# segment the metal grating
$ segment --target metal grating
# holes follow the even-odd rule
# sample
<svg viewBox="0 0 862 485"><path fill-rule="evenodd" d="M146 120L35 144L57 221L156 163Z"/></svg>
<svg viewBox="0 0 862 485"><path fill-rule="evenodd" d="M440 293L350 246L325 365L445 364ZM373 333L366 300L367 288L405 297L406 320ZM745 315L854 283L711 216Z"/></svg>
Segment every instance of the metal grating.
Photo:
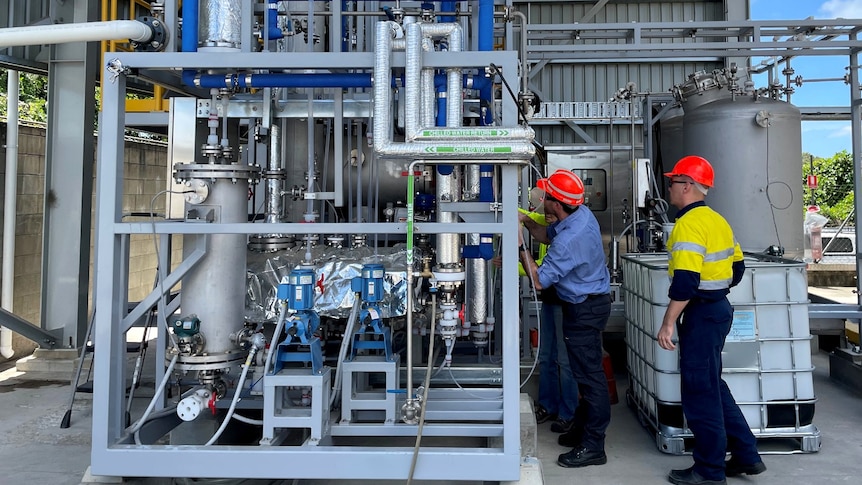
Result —
<svg viewBox="0 0 862 485"><path fill-rule="evenodd" d="M542 119L577 120L600 119L641 118L641 112L640 104L633 105L629 102L542 102L539 109L533 118Z"/></svg>

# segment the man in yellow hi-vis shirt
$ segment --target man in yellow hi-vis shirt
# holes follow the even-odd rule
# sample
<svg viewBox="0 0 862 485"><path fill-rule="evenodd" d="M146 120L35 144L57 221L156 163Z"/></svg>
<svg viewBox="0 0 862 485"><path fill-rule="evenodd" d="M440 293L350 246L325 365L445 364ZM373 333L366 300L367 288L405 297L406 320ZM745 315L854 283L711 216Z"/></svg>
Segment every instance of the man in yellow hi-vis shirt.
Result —
<svg viewBox="0 0 862 485"><path fill-rule="evenodd" d="M755 438L721 374L721 353L733 320L733 309L727 298L730 288L739 283L745 269L742 252L727 221L704 203L705 196L714 183L714 170L707 160L698 156L686 156L679 160L672 171L668 173L670 203L679 209L674 227L667 241L670 279L669 303L657 336L658 344L668 351L676 348L673 341L674 325L678 327L682 409L688 425L695 437L693 453L694 465L687 469L671 471L667 480L678 485L726 485L726 476L759 474L766 470L757 450ZM730 451L731 459L725 463L725 454Z"/></svg>

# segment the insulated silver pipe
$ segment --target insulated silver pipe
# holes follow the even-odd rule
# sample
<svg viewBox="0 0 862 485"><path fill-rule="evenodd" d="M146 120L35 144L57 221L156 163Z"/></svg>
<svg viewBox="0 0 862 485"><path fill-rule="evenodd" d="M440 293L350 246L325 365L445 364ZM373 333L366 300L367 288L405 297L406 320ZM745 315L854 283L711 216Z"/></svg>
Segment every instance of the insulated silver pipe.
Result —
<svg viewBox="0 0 862 485"><path fill-rule="evenodd" d="M431 135L426 142L424 136L416 136L413 143L397 143L392 141L392 118L391 114L392 96L388 80L391 75L391 55L394 43L394 35L400 27L393 22L385 21L377 24L377 30L375 39L374 94L374 149L380 155L388 158L427 159L433 155L441 145L450 146L455 142L458 150L468 154L473 159L520 162L531 159L535 152L535 148L532 144L535 135L531 129L507 129L509 135L502 137L489 134L497 128L471 128L471 134L447 136ZM412 125L414 130L418 131L419 106L421 98L418 87L421 67L408 63L406 71L405 102L405 129ZM489 132L487 142L481 134L485 130ZM413 34L418 36L417 41L421 41L421 31ZM414 51L407 58L422 54ZM504 150L498 150L501 144L507 145ZM412 31L410 23L407 30Z"/></svg>
<svg viewBox="0 0 862 485"><path fill-rule="evenodd" d="M462 122L461 101L461 69L449 69L447 73L447 108L446 127L453 128L460 127ZM459 267L461 259L461 239L458 233L437 234L437 264L442 267ZM432 36L447 35L450 51L456 52L461 50L461 30L458 24L421 24L423 36L423 50L433 50ZM462 166L454 165L450 175L441 175L438 171L436 191L437 201L456 202L461 200ZM426 111L422 126L433 126L435 121L433 115L435 106L433 70L423 69L423 75L428 75L421 93L431 99L425 104ZM458 213L438 211L438 222L455 223L459 221Z"/></svg>
<svg viewBox="0 0 862 485"><path fill-rule="evenodd" d="M481 258L474 258L466 260L466 283L470 293L468 305L468 321L476 325L485 323L488 306L487 263ZM466 191L470 198L478 198L480 191L480 181L481 173L479 165L472 164L465 167L465 177ZM466 236L468 245L479 245L481 241L481 234L473 233Z"/></svg>
<svg viewBox="0 0 862 485"><path fill-rule="evenodd" d="M220 51L231 51L240 49L241 45L242 19L241 0L200 0L199 9L199 50Z"/></svg>
<svg viewBox="0 0 862 485"><path fill-rule="evenodd" d="M284 207L283 198L285 181L284 177L267 179L266 186L266 198L265 223L279 223L283 222ZM281 143L281 129L279 125L273 124L270 129L270 145L268 165L268 170L272 173L283 172L283 167Z"/></svg>
<svg viewBox="0 0 862 485"><path fill-rule="evenodd" d="M462 105L463 96L462 83L462 72L461 68L447 68L447 126L460 126L463 108ZM434 37L447 36L448 48L450 52L461 52L463 42L461 24L454 23L432 24L422 24L423 35ZM457 120L457 124L452 124L449 120Z"/></svg>
<svg viewBox="0 0 862 485"><path fill-rule="evenodd" d="M456 233L437 234L437 264L441 267L451 267L460 265L461 255L460 234ZM437 175L436 195L438 204L442 202L455 202L461 200L461 182L460 167L454 166L451 175ZM458 213L438 211L438 223L453 223L458 222Z"/></svg>
<svg viewBox="0 0 862 485"><path fill-rule="evenodd" d="M423 67L420 74L421 112L420 117L422 126L436 126L436 105L437 95L434 80L434 69ZM434 51L434 44L432 39L423 35L421 42L421 51L423 55L420 58L420 63L424 58L424 53ZM412 138L418 133L414 133L407 141L412 141Z"/></svg>
<svg viewBox="0 0 862 485"><path fill-rule="evenodd" d="M422 102L425 97L422 92L421 78L422 74L422 33L420 24L414 23L406 26L406 48L405 57L406 61L405 72L405 135L408 140L419 131L420 124L420 117L422 109ZM385 79L390 78L387 70ZM433 78L432 80L432 94L433 92Z"/></svg>

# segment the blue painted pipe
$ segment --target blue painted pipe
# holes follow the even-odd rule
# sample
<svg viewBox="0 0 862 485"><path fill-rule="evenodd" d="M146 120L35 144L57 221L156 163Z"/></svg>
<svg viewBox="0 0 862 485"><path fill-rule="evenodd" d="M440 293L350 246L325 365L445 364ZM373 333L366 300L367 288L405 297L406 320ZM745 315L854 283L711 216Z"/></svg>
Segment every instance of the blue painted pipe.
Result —
<svg viewBox="0 0 862 485"><path fill-rule="evenodd" d="M454 170L454 166L453 165L449 165L439 164L441 165L437 165L437 170L440 175L442 175L447 176L452 174Z"/></svg>
<svg viewBox="0 0 862 485"><path fill-rule="evenodd" d="M479 195L479 201L486 202L490 202L494 201L493 186L493 165L480 165Z"/></svg>
<svg viewBox="0 0 862 485"><path fill-rule="evenodd" d="M268 0L268 6L267 23L268 39L271 41L280 39L284 37L282 30L277 26L278 14L277 3L282 0Z"/></svg>
<svg viewBox="0 0 862 485"><path fill-rule="evenodd" d="M493 50L494 10L494 0L479 0L478 13L479 20L478 31L478 51L489 51Z"/></svg>
<svg viewBox="0 0 862 485"><path fill-rule="evenodd" d="M442 1L440 9L443 12L454 12L456 3L455 1ZM455 22L456 20L455 16L450 15L440 16L440 22L444 23L448 23Z"/></svg>
<svg viewBox="0 0 862 485"><path fill-rule="evenodd" d="M480 166L479 193L478 200L482 202L491 202L494 200L493 185L493 165L484 164ZM494 256L493 239L493 235L489 234L480 234L480 243L475 250L470 250L478 252L475 257L480 257L485 260L489 260ZM464 255L467 257L467 248L465 247Z"/></svg>
<svg viewBox="0 0 862 485"><path fill-rule="evenodd" d="M342 38L341 45L341 52L347 52L349 49L348 38L349 40L348 27L348 20L342 15L341 22L341 34ZM342 12L347 9L347 0L342 0L341 5ZM387 13L387 17L390 17L392 15ZM394 17L389 19L394 21Z"/></svg>
<svg viewBox="0 0 862 485"><path fill-rule="evenodd" d="M366 73L322 73L318 74L302 73L284 74L286 73L254 74L249 75L239 74L218 75L214 74L201 75L198 81L196 72L192 70L185 70L182 75L183 83L190 86L198 86L206 88L253 88L276 87L311 88L371 88L371 75Z"/></svg>
<svg viewBox="0 0 862 485"><path fill-rule="evenodd" d="M490 126L493 121L493 84L490 78L488 78L483 76L473 77L473 88L479 90L480 108L483 104L486 108L484 116L480 117L481 126Z"/></svg>
<svg viewBox="0 0 862 485"><path fill-rule="evenodd" d="M198 44L198 0L185 0L182 6L182 18L183 22L182 29L182 39L181 48L182 52L196 52Z"/></svg>
<svg viewBox="0 0 862 485"><path fill-rule="evenodd" d="M238 87L253 87L257 88L270 87L321 88L372 88L371 73L289 73L253 74L249 75L232 73L224 75L220 74L206 74L200 75L199 86L207 88ZM490 101L493 86L489 78L476 76L472 78L472 88L479 90L481 99ZM196 81L197 72L193 70L184 70L182 77L183 84L190 86L197 86ZM434 77L437 91L445 90L446 86L446 74L439 74ZM393 76L391 86L403 85L404 81L403 76ZM470 76L464 75L463 84L466 88ZM485 120L485 125L490 124L489 120ZM250 75L251 82L247 81ZM445 106L443 110L445 117Z"/></svg>
<svg viewBox="0 0 862 485"><path fill-rule="evenodd" d="M438 94L442 91L438 90L437 105L436 122L436 126L446 126L447 106L447 99L445 96L441 96Z"/></svg>
<svg viewBox="0 0 862 485"><path fill-rule="evenodd" d="M488 234L483 234L479 237L481 241L490 241L488 242L482 242L477 245L469 245L463 246L462 255L465 259L473 259L480 258L488 261L494 257L494 250L492 240L492 235Z"/></svg>
<svg viewBox="0 0 862 485"><path fill-rule="evenodd" d="M234 75L235 85L242 88L263 87L325 88L368 88L372 86L370 73L321 73L317 74L301 73L286 74L282 73L274 73L272 74ZM221 84L224 85L224 76L213 75L216 79L221 78ZM217 86L203 86L207 87L219 87Z"/></svg>

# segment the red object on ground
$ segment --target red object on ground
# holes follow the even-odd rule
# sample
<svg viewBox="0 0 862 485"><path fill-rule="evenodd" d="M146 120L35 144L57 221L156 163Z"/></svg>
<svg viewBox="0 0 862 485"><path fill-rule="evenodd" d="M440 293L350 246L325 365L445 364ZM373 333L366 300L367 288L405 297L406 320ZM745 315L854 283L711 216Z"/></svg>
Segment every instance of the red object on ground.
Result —
<svg viewBox="0 0 862 485"><path fill-rule="evenodd" d="M610 356L607 352L603 350L603 355L602 364L604 373L608 383L608 388L611 404L617 404L619 401L618 393L613 370Z"/></svg>

